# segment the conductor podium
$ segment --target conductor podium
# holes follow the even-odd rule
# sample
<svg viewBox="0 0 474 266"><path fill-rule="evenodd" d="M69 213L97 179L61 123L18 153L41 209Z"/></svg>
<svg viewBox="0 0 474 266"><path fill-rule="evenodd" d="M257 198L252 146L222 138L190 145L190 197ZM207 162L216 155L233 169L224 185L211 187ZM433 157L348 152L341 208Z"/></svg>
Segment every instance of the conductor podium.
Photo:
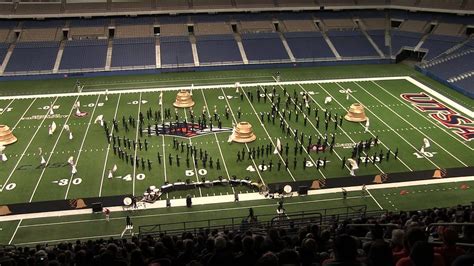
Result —
<svg viewBox="0 0 474 266"><path fill-rule="evenodd" d="M16 142L17 140L17 139L12 133L9 127L5 125L0 125L0 146L5 146Z"/></svg>
<svg viewBox="0 0 474 266"><path fill-rule="evenodd" d="M363 122L367 120L367 116L365 114L364 106L360 103L353 103L350 107L347 114L346 114L344 118L349 121L354 122Z"/></svg>
<svg viewBox="0 0 474 266"><path fill-rule="evenodd" d="M232 136L232 140L233 142L242 143L248 143L253 141L257 138L253 132L252 126L250 123L246 122L240 122L235 126L234 130L234 134Z"/></svg>
<svg viewBox="0 0 474 266"><path fill-rule="evenodd" d="M174 107L181 108L186 108L193 107L195 103L192 98L192 96L188 90L182 90L178 92L175 102L173 104Z"/></svg>

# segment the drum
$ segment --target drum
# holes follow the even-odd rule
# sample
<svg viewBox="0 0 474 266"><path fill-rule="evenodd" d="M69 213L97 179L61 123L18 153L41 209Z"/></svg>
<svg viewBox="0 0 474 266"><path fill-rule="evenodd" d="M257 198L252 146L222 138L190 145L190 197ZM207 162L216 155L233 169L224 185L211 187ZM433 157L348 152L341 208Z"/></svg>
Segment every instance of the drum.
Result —
<svg viewBox="0 0 474 266"><path fill-rule="evenodd" d="M125 197L123 200L123 204L126 206L128 206L132 204L132 199L129 197Z"/></svg>
<svg viewBox="0 0 474 266"><path fill-rule="evenodd" d="M283 191L284 189L284 192L288 194L292 192L292 187L289 185L285 185Z"/></svg>
<svg viewBox="0 0 474 266"><path fill-rule="evenodd" d="M152 190L156 189L156 186L152 185L154 186L150 186L150 190Z"/></svg>

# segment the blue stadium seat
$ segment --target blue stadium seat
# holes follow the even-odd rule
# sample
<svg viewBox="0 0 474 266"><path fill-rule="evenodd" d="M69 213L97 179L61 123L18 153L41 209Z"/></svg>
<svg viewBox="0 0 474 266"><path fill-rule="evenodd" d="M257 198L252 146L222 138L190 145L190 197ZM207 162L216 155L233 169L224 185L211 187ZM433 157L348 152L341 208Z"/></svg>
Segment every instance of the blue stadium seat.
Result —
<svg viewBox="0 0 474 266"><path fill-rule="evenodd" d="M424 58L425 60L429 60L437 56L438 56L450 48L461 42L465 38L461 37L454 36L436 35L431 35L426 38L426 39L421 47L429 50L428 52Z"/></svg>
<svg viewBox="0 0 474 266"><path fill-rule="evenodd" d="M66 42L60 66L59 68L63 70L66 69L82 69L101 68L105 67L107 51L107 40L72 40Z"/></svg>
<svg viewBox="0 0 474 266"><path fill-rule="evenodd" d="M242 62L242 58L237 44L233 36L234 35L227 34L223 35L216 35L196 36L196 44L199 57L199 61L202 63L221 62Z"/></svg>
<svg viewBox="0 0 474 266"><path fill-rule="evenodd" d="M155 38L125 38L123 39L115 39L113 43L111 67L146 66L156 65Z"/></svg>
<svg viewBox="0 0 474 266"><path fill-rule="evenodd" d="M6 67L5 72L12 72L35 71L41 71L52 70L56 59L59 48L59 42L25 42L23 43L17 43L15 48L9 61Z"/></svg>
<svg viewBox="0 0 474 266"><path fill-rule="evenodd" d="M284 35L291 50L293 54L296 59L303 59L326 58L335 58L335 57L324 38L320 32L288 32L283 34Z"/></svg>
<svg viewBox="0 0 474 266"><path fill-rule="evenodd" d="M349 57L372 56L378 56L378 54L374 48L363 33L359 31L330 31L327 33L329 38L334 45L336 49L342 57Z"/></svg>
<svg viewBox="0 0 474 266"><path fill-rule="evenodd" d="M191 45L190 41L188 36L169 36L165 37L160 37L160 49L161 61L162 65L174 65L189 64L193 64L194 62Z"/></svg>
<svg viewBox="0 0 474 266"><path fill-rule="evenodd" d="M392 53L393 55L397 55L403 47L407 47L414 48L419 42L422 36L422 33L409 32L399 31L392 31L391 37L392 49Z"/></svg>
<svg viewBox="0 0 474 266"><path fill-rule="evenodd" d="M246 34L242 34L242 43L244 47L248 60L278 60L289 59L288 53L285 49L281 40L277 33L248 33Z"/></svg>

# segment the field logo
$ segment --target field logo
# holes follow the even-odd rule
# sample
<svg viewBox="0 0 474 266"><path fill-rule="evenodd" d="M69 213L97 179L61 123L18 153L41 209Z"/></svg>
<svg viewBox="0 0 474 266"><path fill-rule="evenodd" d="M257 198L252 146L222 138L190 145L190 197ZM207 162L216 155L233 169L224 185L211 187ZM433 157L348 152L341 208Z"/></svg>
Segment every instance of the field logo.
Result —
<svg viewBox="0 0 474 266"><path fill-rule="evenodd" d="M156 135L156 136L161 135L166 135L186 137L192 137L211 134L225 132L232 132L233 128L223 127L220 128L216 127L210 128L206 126L202 127L197 123L178 122L176 123L165 122L160 125L158 123L154 126L150 126L150 128L143 128L142 131L143 133L151 135L151 136Z"/></svg>
<svg viewBox="0 0 474 266"><path fill-rule="evenodd" d="M473 121L463 116L454 110L450 108L428 95L422 92L418 93L409 93L401 94L401 97L423 112L428 112L430 116L446 127L450 129L454 129L453 132L460 136L464 139L468 141L474 139L474 128Z"/></svg>

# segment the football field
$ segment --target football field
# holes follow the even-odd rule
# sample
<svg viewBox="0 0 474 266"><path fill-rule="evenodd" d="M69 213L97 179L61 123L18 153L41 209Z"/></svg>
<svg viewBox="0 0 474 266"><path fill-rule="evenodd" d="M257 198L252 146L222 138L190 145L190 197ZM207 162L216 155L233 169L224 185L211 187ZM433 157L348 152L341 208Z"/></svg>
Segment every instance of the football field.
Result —
<svg viewBox="0 0 474 266"><path fill-rule="evenodd" d="M0 163L0 205L58 200L129 195L141 196L151 186L161 187L165 184L241 179L261 185L312 180L325 184L350 176L351 165L346 160L352 157L359 163L354 177L383 174L406 173L427 170L474 167L474 130L472 100L460 96L450 97L453 92L440 90L407 75L378 77L311 79L307 76L287 78L278 83L273 75L258 75L250 78L187 80L184 73L182 81L167 82L138 81L114 83L85 82L82 92L68 92L52 94L27 93L0 97L0 123L8 126L18 141L6 147L4 152L8 160ZM434 203L422 202L426 208L434 204L442 206L473 201L469 194L471 181L460 183L448 183L398 188L373 189L368 198L361 198L359 193L351 192L349 201L342 202L339 193L308 197L304 200L293 199L295 211L310 207L304 202L328 199L324 206L334 207L364 204L370 209L415 209L420 201L432 198ZM98 218L85 215L67 218L60 229L51 229L55 222L50 219L7 222L1 242L24 243L58 239L115 235L121 229L117 225L96 233L80 229L74 234L68 232L67 225ZM164 193L161 198L180 199L190 194L195 198L222 195L244 194L258 191L256 186L213 185ZM228 143L234 124L244 121L251 124L256 140L248 144ZM197 208L231 210L214 215L245 215L247 206L259 206L259 201L250 201L234 207L224 202L220 208L210 205ZM343 119L353 103L362 103L370 123L355 123ZM178 91L190 90L194 104L193 108L177 108L173 107ZM44 227L56 232L49 238L31 239L31 230L39 230ZM210 218L196 210L182 210L187 219ZM353 157L353 147L362 142L365 147ZM169 221L183 219L172 213L178 209L168 211ZM143 224L164 222L144 217ZM95 120L102 115L108 129ZM53 123L57 126L54 133L47 132ZM281 142L280 153L273 152ZM78 170L74 174L72 164ZM110 174L115 165L117 170ZM403 190L411 192L399 194Z"/></svg>

